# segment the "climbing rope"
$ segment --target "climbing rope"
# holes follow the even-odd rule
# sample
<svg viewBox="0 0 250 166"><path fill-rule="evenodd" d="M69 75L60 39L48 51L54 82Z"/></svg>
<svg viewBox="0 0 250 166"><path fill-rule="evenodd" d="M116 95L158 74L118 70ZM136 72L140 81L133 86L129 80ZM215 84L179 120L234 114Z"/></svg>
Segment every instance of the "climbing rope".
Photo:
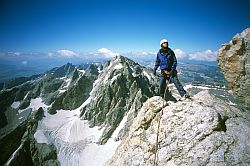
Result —
<svg viewBox="0 0 250 166"><path fill-rule="evenodd" d="M160 118L158 120L157 134L155 148L154 164L154 166L158 165L157 164L157 160L156 162L157 159L158 149L158 143L159 135L160 121L163 114L163 108L162 106L161 115L160 113Z"/></svg>
<svg viewBox="0 0 250 166"><path fill-rule="evenodd" d="M157 164L158 150L158 145L159 147L158 143L159 139L159 134L160 122L163 114L164 102L166 96L166 92L168 88L169 81L171 80L171 76L169 79L166 79L166 87L164 93L163 102L161 110L160 117L158 120L157 134L155 148L154 164L154 166L158 165Z"/></svg>

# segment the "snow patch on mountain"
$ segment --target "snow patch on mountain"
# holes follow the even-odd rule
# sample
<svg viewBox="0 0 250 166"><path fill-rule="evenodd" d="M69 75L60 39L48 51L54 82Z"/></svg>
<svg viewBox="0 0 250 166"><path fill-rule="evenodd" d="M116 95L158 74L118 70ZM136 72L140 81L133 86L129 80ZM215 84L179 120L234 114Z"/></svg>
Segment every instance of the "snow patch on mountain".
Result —
<svg viewBox="0 0 250 166"><path fill-rule="evenodd" d="M110 84L112 84L120 75L121 77L121 74L117 74L119 75L116 75L111 79Z"/></svg>
<svg viewBox="0 0 250 166"><path fill-rule="evenodd" d="M107 74L104 79L104 84L108 84L107 83L111 84L120 76L122 75L120 74L119 74L112 76L109 74ZM102 78L100 78L96 83L101 81Z"/></svg>
<svg viewBox="0 0 250 166"><path fill-rule="evenodd" d="M152 78L151 77L146 71L143 71L143 74L147 77L150 82Z"/></svg>
<svg viewBox="0 0 250 166"><path fill-rule="evenodd" d="M12 103L11 106L12 108L17 109L19 107L20 103L19 101L16 101Z"/></svg>
<svg viewBox="0 0 250 166"><path fill-rule="evenodd" d="M60 77L59 79L64 80L66 79L65 75L64 77Z"/></svg>
<svg viewBox="0 0 250 166"><path fill-rule="evenodd" d="M219 88L223 89L227 88L225 86L223 87L215 86L211 87L205 86L200 86L189 84L188 84L184 86L184 89L188 90L186 89L196 88L204 90L215 89L215 90Z"/></svg>
<svg viewBox="0 0 250 166"><path fill-rule="evenodd" d="M66 91L70 84L72 79L70 78L63 77L59 78L64 80L64 83L65 85L59 89L59 94L64 93Z"/></svg>
<svg viewBox="0 0 250 166"><path fill-rule="evenodd" d="M97 66L99 67L96 69L98 69L98 73L101 73L102 71L101 66Z"/></svg>
<svg viewBox="0 0 250 166"><path fill-rule="evenodd" d="M18 112L19 114L26 110L30 108L33 110L31 111L34 111L41 107L47 107L45 108L49 107L45 104L43 102L41 97L37 97L39 98L31 99L30 104L27 108L23 109L19 109Z"/></svg>
<svg viewBox="0 0 250 166"><path fill-rule="evenodd" d="M76 69L78 70L78 71L84 75L85 74L85 70Z"/></svg>
<svg viewBox="0 0 250 166"><path fill-rule="evenodd" d="M8 160L5 165L11 165L11 162L15 157L17 153L21 153L20 152L19 150L23 148L24 144L24 143L23 141L20 145L14 152Z"/></svg>
<svg viewBox="0 0 250 166"><path fill-rule="evenodd" d="M116 142L112 139L109 139L107 143L104 145L92 144L86 147L82 153L82 154L80 157L80 161L79 165L83 165L100 166L105 164L115 153L115 151L120 144L120 142Z"/></svg>
<svg viewBox="0 0 250 166"><path fill-rule="evenodd" d="M60 110L54 115L49 115L42 120L37 130L38 132L39 130L43 132L41 129L53 132L49 135L54 137L54 139L59 139L66 142L71 143L77 142L86 138L88 138L95 142L97 141L99 137L102 132L98 130L98 128L97 127L91 128L88 127L88 125L87 121L80 120L79 117L80 113L79 110L70 111L68 110ZM38 136L37 141L37 142L42 143L39 139L39 137Z"/></svg>
<svg viewBox="0 0 250 166"><path fill-rule="evenodd" d="M63 88L65 88L69 87L71 80L70 78L69 78L65 80L66 84Z"/></svg>
<svg viewBox="0 0 250 166"><path fill-rule="evenodd" d="M232 106L236 106L238 104L233 103L233 102L229 100L224 102L226 102L226 103Z"/></svg>
<svg viewBox="0 0 250 166"><path fill-rule="evenodd" d="M124 66L120 63L118 64L115 66L114 65L114 69L118 69L116 70L121 69L124 68L122 67Z"/></svg>
<svg viewBox="0 0 250 166"><path fill-rule="evenodd" d="M62 165L94 165L92 166L102 165L111 158L120 143L119 141L116 142L114 138L116 137L119 131L117 131L115 135L104 145L97 144L98 141L102 134L103 130L97 127L90 128L87 120L80 120L80 110L92 101L90 96L80 107L76 109L71 111L67 110L58 110L57 114L53 115L47 114L38 124L37 130L34 136L37 142L40 143L53 144L56 146L58 153L58 158ZM120 130L124 124L121 123L117 130Z"/></svg>
<svg viewBox="0 0 250 166"><path fill-rule="evenodd" d="M117 127L113 133L114 134L110 137L113 139L116 139L121 129L123 129L123 126L124 128L126 121L127 123L128 114L125 116L124 116L118 127Z"/></svg>
<svg viewBox="0 0 250 166"><path fill-rule="evenodd" d="M65 90L59 90L59 94L61 94L65 92L67 90L63 89Z"/></svg>

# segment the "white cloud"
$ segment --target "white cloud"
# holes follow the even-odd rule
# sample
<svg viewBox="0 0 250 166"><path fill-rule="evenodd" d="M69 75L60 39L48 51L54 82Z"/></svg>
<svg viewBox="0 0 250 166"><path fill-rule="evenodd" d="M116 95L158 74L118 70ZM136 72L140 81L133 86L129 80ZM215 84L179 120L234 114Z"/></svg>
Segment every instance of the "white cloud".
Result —
<svg viewBox="0 0 250 166"><path fill-rule="evenodd" d="M51 51L50 53L49 51L48 56L50 56L50 57L54 55Z"/></svg>
<svg viewBox="0 0 250 166"><path fill-rule="evenodd" d="M21 56L19 55L22 53L18 52L13 53L17 56Z"/></svg>
<svg viewBox="0 0 250 166"><path fill-rule="evenodd" d="M106 48L102 48L98 50L98 54L101 55L108 57L113 57L117 55L119 55L119 53L115 53L110 50Z"/></svg>
<svg viewBox="0 0 250 166"><path fill-rule="evenodd" d="M25 65L29 62L26 61L22 61L21 64Z"/></svg>
<svg viewBox="0 0 250 166"><path fill-rule="evenodd" d="M157 53L158 52L153 52L139 51L133 51L135 52L132 51L130 52L128 52L121 55L124 55L130 57L134 57L134 56L143 58L144 57L156 57Z"/></svg>
<svg viewBox="0 0 250 166"><path fill-rule="evenodd" d="M174 52L177 58L179 58L183 59L187 58L187 54L183 51L180 49L175 49Z"/></svg>
<svg viewBox="0 0 250 166"><path fill-rule="evenodd" d="M102 48L100 49L99 49L94 52L77 52L69 50L59 50L55 52L49 52L46 54L48 57L52 57L69 58L73 58L71 59L78 58L111 58L117 55L119 55L119 53L114 52L106 48Z"/></svg>
<svg viewBox="0 0 250 166"><path fill-rule="evenodd" d="M78 53L74 52L70 50L58 50L57 53L61 56L65 57L69 57L69 58L78 56ZM52 56L52 54L49 54L49 56Z"/></svg>
<svg viewBox="0 0 250 166"><path fill-rule="evenodd" d="M215 50L214 52L208 49L208 50L203 51L201 52L197 52L189 54L188 60L189 58L189 60L193 60L208 61L214 61L216 60L216 56L217 52Z"/></svg>
<svg viewBox="0 0 250 166"><path fill-rule="evenodd" d="M177 58L180 59L192 60L205 61L215 61L216 59L216 54L217 54L215 50L213 53L213 51L209 49L204 51L199 51L191 53L187 53L183 51L180 49L175 49L174 51L176 55Z"/></svg>
<svg viewBox="0 0 250 166"><path fill-rule="evenodd" d="M0 56L24 56L22 55L29 56L42 56L44 55L50 57L72 58L101 58L111 58L118 55L122 55L135 60L140 60L138 59L147 60L155 60L157 53L158 52L150 51L133 51L121 53L121 54L110 50L107 48L101 48L93 52L77 52L69 50L64 49L53 52L53 51L45 53L33 54L35 53L29 53L9 52L5 53L0 52ZM180 49L174 49L175 54L177 58L177 59L188 60L209 61L216 61L216 56L217 52L209 49L202 51L200 51L188 53ZM26 64L29 62L25 61L22 61L21 64Z"/></svg>

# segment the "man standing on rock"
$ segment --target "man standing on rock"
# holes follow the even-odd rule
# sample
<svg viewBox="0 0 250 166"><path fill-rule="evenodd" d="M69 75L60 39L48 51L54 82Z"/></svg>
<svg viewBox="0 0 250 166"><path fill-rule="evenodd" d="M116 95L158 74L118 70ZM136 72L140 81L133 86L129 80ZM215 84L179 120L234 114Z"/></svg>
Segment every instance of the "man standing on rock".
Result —
<svg viewBox="0 0 250 166"><path fill-rule="evenodd" d="M154 69L154 75L156 75L156 70L160 65L161 73L159 89L159 95L162 97L164 97L164 93L166 88L166 80L170 81L170 77L171 78L177 89L181 97L189 98L190 97L186 92L180 82L177 76L177 69L176 71L177 64L177 60L175 54L168 46L168 40L164 39L163 38L160 42L160 45L161 47L158 53L157 52L157 56Z"/></svg>

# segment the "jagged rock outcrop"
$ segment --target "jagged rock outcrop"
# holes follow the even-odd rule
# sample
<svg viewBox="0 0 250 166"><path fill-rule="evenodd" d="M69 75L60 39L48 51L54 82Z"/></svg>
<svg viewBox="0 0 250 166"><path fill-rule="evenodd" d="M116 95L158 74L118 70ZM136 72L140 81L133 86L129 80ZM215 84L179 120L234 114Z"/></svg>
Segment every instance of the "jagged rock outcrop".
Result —
<svg viewBox="0 0 250 166"><path fill-rule="evenodd" d="M57 95L52 106L49 110L49 112L53 114L56 113L56 110L64 109L65 110L72 110L78 108L89 96L89 94L93 87L93 84L97 77L99 73L98 74L97 66L93 65L89 65L84 74L82 73L77 69L71 72L73 73L67 79L69 80L66 86L68 88L61 95Z"/></svg>
<svg viewBox="0 0 250 166"><path fill-rule="evenodd" d="M217 59L218 63L218 65L223 72L226 80L228 81L228 85L231 90L238 96L243 100L248 108L250 108L250 28L246 28L242 33L235 35L229 44L223 44L221 48L218 51Z"/></svg>
<svg viewBox="0 0 250 166"><path fill-rule="evenodd" d="M153 165L156 156L157 165L163 166L172 165L250 165L250 146L249 142L250 136L250 122L249 115L246 115L236 108L230 106L212 95L207 91L202 91L194 96L192 100L180 101L176 103L169 102L169 107L160 97L156 96L149 99L144 103L140 111L130 127L128 137L122 141L115 154L112 158L106 165L124 166L131 165ZM156 141L158 129L158 120L160 124L158 136L158 146L156 146ZM163 113L161 117L161 109L163 105Z"/></svg>
<svg viewBox="0 0 250 166"><path fill-rule="evenodd" d="M129 59L122 56L117 56L110 61L105 64L104 67L97 80L95 81L93 89L91 93L91 101L86 107L82 109L82 115L84 119L89 120L91 126L100 126L105 128L102 136L100 139L100 143L103 144L110 138L112 134L123 118L127 116L127 121L122 131L117 139L119 139L127 134L127 130L143 103L146 99L155 95L155 88L157 85L157 79L153 76L152 69L150 70Z"/></svg>

